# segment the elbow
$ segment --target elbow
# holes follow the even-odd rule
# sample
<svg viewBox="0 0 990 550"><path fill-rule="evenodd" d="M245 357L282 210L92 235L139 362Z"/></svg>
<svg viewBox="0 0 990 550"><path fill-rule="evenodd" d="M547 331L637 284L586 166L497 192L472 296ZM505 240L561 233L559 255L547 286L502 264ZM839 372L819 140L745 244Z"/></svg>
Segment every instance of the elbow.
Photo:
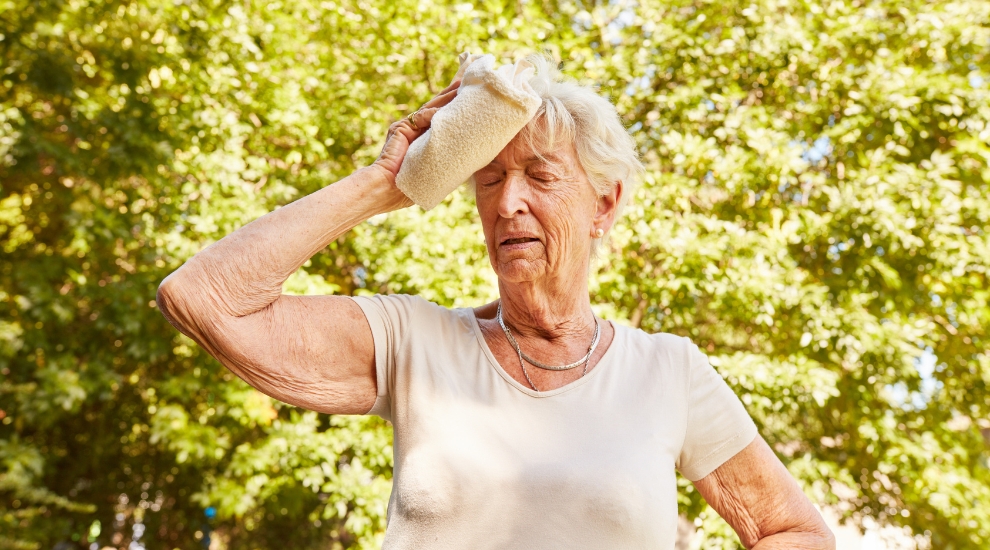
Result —
<svg viewBox="0 0 990 550"><path fill-rule="evenodd" d="M197 275L198 271L190 271L183 267L169 275L159 284L156 295L156 303L163 316L177 330L194 341L208 353L225 365L230 365L230 356L225 350L230 349L224 345L230 339L225 336L225 319L212 304L209 293Z"/></svg>
<svg viewBox="0 0 990 550"><path fill-rule="evenodd" d="M176 287L180 285L175 276L177 272L174 272L169 275L159 284L156 295L156 303L159 310L168 322L181 331L177 317L179 291Z"/></svg>
<svg viewBox="0 0 990 550"><path fill-rule="evenodd" d="M189 280L188 274L183 273L184 267L168 275L159 285L156 294L156 303L164 318L177 329L185 334L189 335L196 323L197 318L202 317L202 300L197 300L195 294L195 284Z"/></svg>

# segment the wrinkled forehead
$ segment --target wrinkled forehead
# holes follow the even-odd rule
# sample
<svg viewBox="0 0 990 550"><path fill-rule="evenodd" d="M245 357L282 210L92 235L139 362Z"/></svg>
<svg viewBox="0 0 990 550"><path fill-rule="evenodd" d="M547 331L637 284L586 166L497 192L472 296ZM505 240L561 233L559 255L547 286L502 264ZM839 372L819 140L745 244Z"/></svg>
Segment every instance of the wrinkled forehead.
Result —
<svg viewBox="0 0 990 550"><path fill-rule="evenodd" d="M537 116L519 132L488 166L526 165L536 162L544 162L550 164L560 164L570 166L577 162L577 156L572 136L567 132L562 132L557 129L550 129L543 117Z"/></svg>
<svg viewBox="0 0 990 550"><path fill-rule="evenodd" d="M566 148L553 150L537 149L530 148L526 143L510 143L500 152L498 156L482 169L502 168L502 169L522 167L534 164L542 164L568 166L574 164L574 159Z"/></svg>

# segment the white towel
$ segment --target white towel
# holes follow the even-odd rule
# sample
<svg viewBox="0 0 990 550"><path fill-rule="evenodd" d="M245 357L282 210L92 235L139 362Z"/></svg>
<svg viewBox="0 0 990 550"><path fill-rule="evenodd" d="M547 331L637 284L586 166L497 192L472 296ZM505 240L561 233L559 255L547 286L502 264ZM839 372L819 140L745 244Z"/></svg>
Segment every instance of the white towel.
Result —
<svg viewBox="0 0 990 550"><path fill-rule="evenodd" d="M529 62L524 61L494 69L495 58L491 55L470 55L466 52L459 57L461 64L458 74L462 79L456 98L434 114L430 129L412 143L404 159L396 180L397 187L414 202L427 210L432 209L475 172L490 163L497 155L533 117L541 104L541 99L530 86L528 82L534 70Z"/></svg>

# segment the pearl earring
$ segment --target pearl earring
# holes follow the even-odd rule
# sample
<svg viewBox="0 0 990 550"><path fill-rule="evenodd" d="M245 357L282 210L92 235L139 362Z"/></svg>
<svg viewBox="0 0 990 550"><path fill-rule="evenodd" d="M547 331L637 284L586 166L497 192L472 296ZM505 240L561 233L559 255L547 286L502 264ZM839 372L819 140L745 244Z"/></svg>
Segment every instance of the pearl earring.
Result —
<svg viewBox="0 0 990 550"><path fill-rule="evenodd" d="M601 228L597 228L595 232L595 236L598 238L602 238L604 234L604 230Z"/></svg>

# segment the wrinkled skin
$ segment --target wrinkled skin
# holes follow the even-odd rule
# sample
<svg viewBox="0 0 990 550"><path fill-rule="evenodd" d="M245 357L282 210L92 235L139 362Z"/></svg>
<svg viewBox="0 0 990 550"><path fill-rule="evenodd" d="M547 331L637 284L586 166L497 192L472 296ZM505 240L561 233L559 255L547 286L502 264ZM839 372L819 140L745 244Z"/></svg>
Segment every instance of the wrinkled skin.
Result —
<svg viewBox="0 0 990 550"><path fill-rule="evenodd" d="M557 152L543 152L545 160L526 150L518 140L509 144L492 163L475 174L477 202L491 262L500 280L515 284L547 277L557 280L572 278L586 278L590 243L596 228L611 223L615 197L621 192L621 186L598 205L596 195L579 163L574 147L566 147ZM538 240L527 244L507 245L501 242L510 237L531 237Z"/></svg>
<svg viewBox="0 0 990 550"><path fill-rule="evenodd" d="M256 389L287 403L331 414L365 413L376 400L375 352L371 331L359 307L350 298L337 296L289 296L281 294L282 283L303 263L349 229L375 215L412 204L395 186L395 177L410 143L428 129L433 113L456 96L456 81L417 113L414 125L403 119L392 126L380 157L373 165L244 226L196 255L160 284L157 303L168 320ZM597 228L610 228L623 185L615 184L605 195L596 197L570 146L548 153L549 162L540 161L513 142L487 167L477 173L479 210L493 267L498 275L505 317L531 355L550 363L567 362L583 355L595 325L588 296L587 277L592 238ZM749 549L834 549L834 539L822 519L766 443L759 436L750 445L695 485L708 501L732 526ZM495 303L475 309L491 349L507 372L526 384L513 352L494 326ZM573 371L539 373L533 380L542 390L562 386L581 376ZM602 342L591 362L592 368L611 343L614 332L610 323L602 323Z"/></svg>
<svg viewBox="0 0 990 550"><path fill-rule="evenodd" d="M498 277L503 317L527 353L543 362L554 364L568 363L584 355L593 336L595 323L588 296L588 273L592 241L598 228L607 230L614 221L615 210L623 189L621 182L615 182L607 193L599 197L589 181L572 145L537 153L527 149L519 138L507 145L493 161L475 174L476 199L491 263ZM488 344L505 370L523 385L530 385L493 315L495 303L475 311ZM544 391L568 384L583 375L579 370L561 371L530 369L528 374L536 387ZM588 367L591 371L610 344L615 331L610 323L602 323L602 339Z"/></svg>

